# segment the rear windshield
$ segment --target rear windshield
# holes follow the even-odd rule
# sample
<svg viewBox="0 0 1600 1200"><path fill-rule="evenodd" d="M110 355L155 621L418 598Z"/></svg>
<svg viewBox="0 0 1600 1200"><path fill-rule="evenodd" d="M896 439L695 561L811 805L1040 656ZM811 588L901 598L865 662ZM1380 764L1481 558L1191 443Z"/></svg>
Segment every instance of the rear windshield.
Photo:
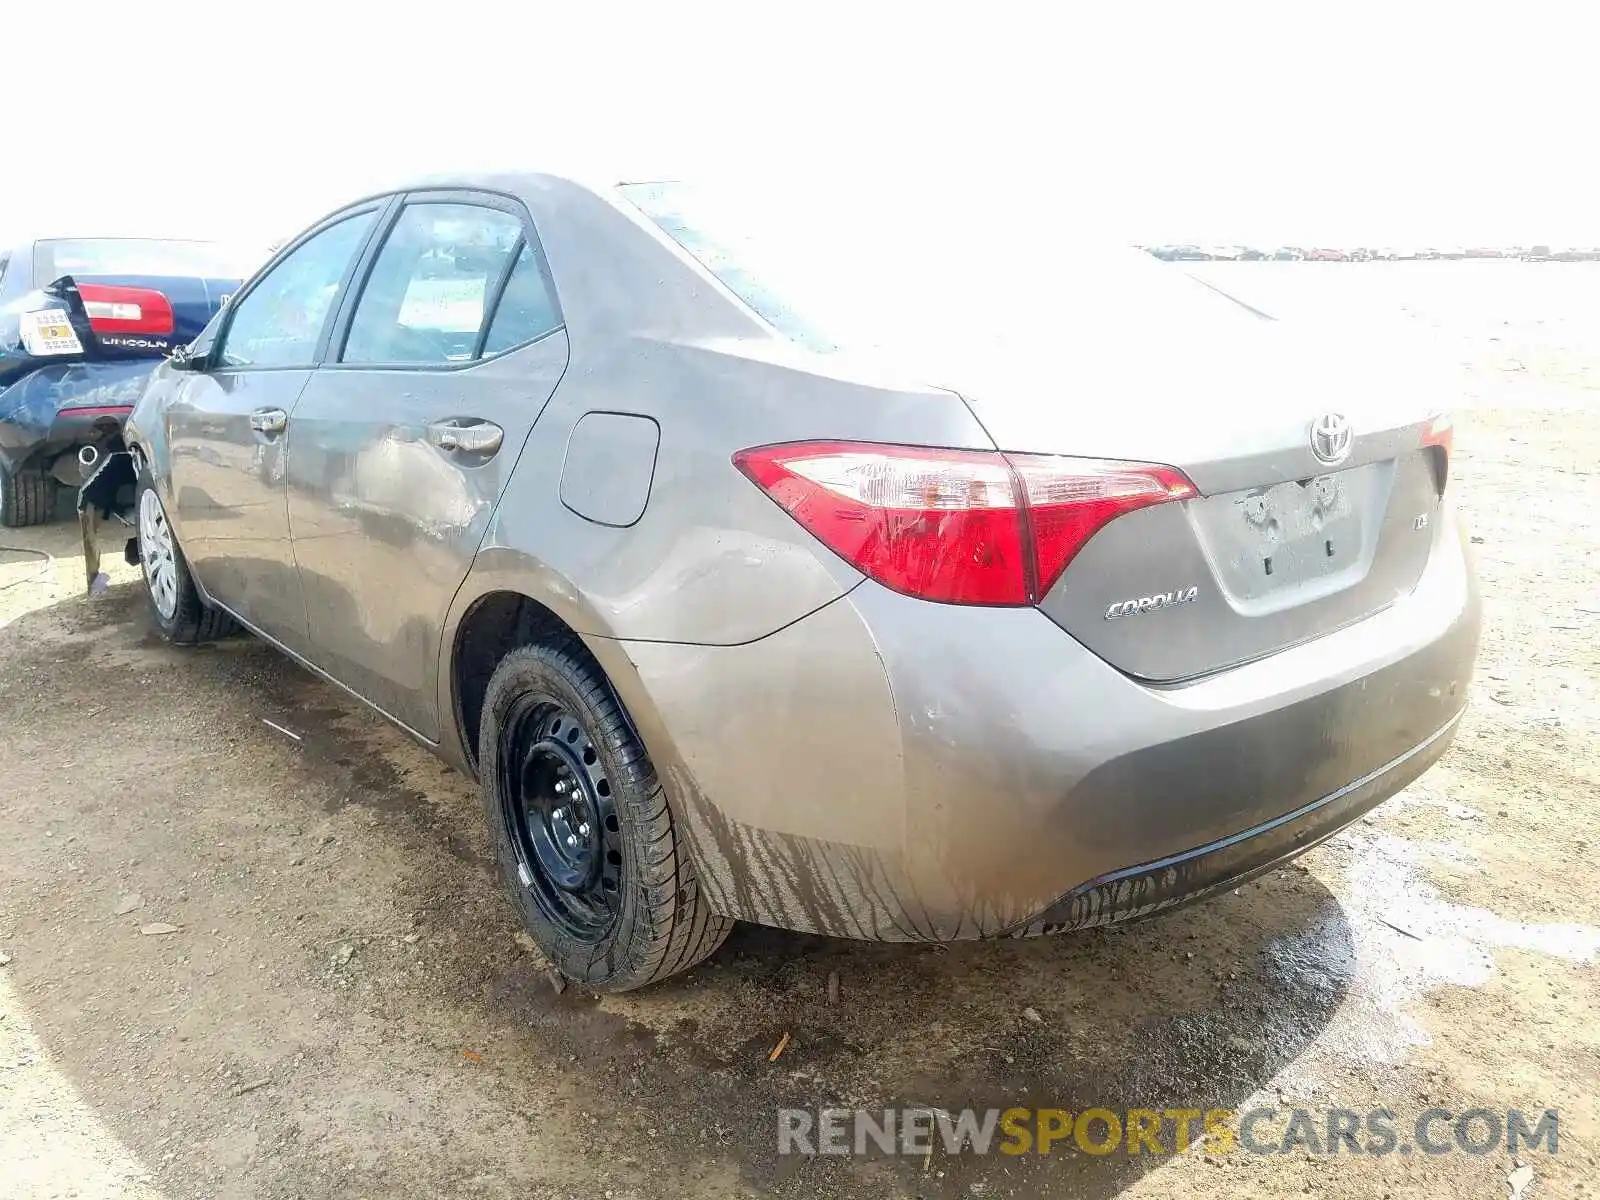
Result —
<svg viewBox="0 0 1600 1200"><path fill-rule="evenodd" d="M197 241L134 239L55 239L35 243L36 283L45 284L65 275L156 275L235 279L249 277L261 260L245 251L215 243Z"/></svg>
<svg viewBox="0 0 1600 1200"><path fill-rule="evenodd" d="M781 229L774 229L761 219L759 207L691 186L674 183L624 184L622 194L673 240L767 322L797 342L819 351L837 350L841 330L827 328L828 324L817 311L808 316L798 305L804 305L808 289L798 268L805 259L793 253ZM820 310L822 301L812 295L809 307Z"/></svg>
<svg viewBox="0 0 1600 1200"><path fill-rule="evenodd" d="M1114 324L1136 328L1158 317L1190 326L1237 321L1240 311L1189 277L1106 232L1107 225L1075 210L1071 201L1034 189L993 186L956 193L943 181L917 181L899 190L861 186L753 191L670 183L623 184L622 195L765 321L793 340L814 350L893 348L950 338L1059 336L1063 329Z"/></svg>

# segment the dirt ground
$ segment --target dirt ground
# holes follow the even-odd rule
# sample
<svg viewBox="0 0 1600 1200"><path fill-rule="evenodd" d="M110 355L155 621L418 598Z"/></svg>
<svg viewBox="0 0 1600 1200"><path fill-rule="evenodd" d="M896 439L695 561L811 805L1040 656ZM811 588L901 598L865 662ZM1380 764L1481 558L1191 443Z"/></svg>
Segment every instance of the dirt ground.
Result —
<svg viewBox="0 0 1600 1200"><path fill-rule="evenodd" d="M686 976L623 998L554 991L519 940L491 868L473 788L368 712L251 639L177 651L154 637L130 568L105 597L84 599L75 524L3 533L0 542L55 554L45 579L37 558L0 550L0 1038L0 1197L496 1198L1213 1196L1507 1197L1509 1154L1427 1156L1081 1155L841 1159L776 1155L778 1106L866 1105L1246 1108L1258 1103L1395 1109L1403 1124L1427 1108L1560 1110L1559 1153L1521 1153L1535 1177L1522 1196L1591 1196L1600 1184L1600 892L1593 875L1600 830L1600 486L1600 373L1569 355L1548 370L1484 341L1468 375L1470 397L1454 467L1486 591L1487 629L1469 711L1455 746L1435 770L1338 839L1233 895L1110 932L1017 943L888 948L740 927L715 958Z"/></svg>

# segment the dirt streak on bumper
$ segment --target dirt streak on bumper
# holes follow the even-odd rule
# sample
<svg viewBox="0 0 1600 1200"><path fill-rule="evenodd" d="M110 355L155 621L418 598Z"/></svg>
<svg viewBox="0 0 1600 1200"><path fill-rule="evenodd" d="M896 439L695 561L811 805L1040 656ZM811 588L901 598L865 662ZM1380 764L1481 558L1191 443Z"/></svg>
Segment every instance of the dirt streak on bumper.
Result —
<svg viewBox="0 0 1600 1200"><path fill-rule="evenodd" d="M1453 740L1460 713L1442 728L1398 757L1334 792L1262 825L1168 858L1119 870L1089 881L1072 890L1036 918L1009 932L1019 936L1032 936L1097 926L1149 915L1201 899L1240 884L1274 869L1341 831L1423 773L1443 755Z"/></svg>

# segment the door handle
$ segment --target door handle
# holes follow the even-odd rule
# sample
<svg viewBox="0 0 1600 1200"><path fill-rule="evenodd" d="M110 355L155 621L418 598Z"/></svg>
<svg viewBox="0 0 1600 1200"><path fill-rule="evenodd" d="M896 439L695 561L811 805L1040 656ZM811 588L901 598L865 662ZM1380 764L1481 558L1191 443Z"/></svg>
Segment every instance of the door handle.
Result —
<svg viewBox="0 0 1600 1200"><path fill-rule="evenodd" d="M263 409L251 413L249 417L250 428L256 432L264 434L277 434L283 432L287 424L287 415L285 411L280 409Z"/></svg>
<svg viewBox="0 0 1600 1200"><path fill-rule="evenodd" d="M444 451L486 456L494 454L501 447L504 434L501 427L491 422L469 419L451 418L430 423L427 427L427 436L430 443Z"/></svg>

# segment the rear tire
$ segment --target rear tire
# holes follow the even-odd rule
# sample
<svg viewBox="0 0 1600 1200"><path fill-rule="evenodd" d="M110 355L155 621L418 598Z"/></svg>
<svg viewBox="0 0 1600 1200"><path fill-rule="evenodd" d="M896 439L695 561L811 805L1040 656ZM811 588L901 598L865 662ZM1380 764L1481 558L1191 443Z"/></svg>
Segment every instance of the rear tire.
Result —
<svg viewBox="0 0 1600 1200"><path fill-rule="evenodd" d="M138 550L153 623L165 639L175 644L189 645L218 640L235 632L238 626L226 612L206 604L196 588L147 467L141 474L136 489L135 506Z"/></svg>
<svg viewBox="0 0 1600 1200"><path fill-rule="evenodd" d="M552 643L515 649L500 662L487 687L480 733L481 792L500 873L527 930L558 971L594 990L625 992L693 967L722 944L734 922L711 911L654 768L599 670L576 635L566 633Z"/></svg>
<svg viewBox="0 0 1600 1200"><path fill-rule="evenodd" d="M51 476L36 468L25 467L14 471L0 464L0 526L11 528L28 527L48 522L54 515L57 483Z"/></svg>

